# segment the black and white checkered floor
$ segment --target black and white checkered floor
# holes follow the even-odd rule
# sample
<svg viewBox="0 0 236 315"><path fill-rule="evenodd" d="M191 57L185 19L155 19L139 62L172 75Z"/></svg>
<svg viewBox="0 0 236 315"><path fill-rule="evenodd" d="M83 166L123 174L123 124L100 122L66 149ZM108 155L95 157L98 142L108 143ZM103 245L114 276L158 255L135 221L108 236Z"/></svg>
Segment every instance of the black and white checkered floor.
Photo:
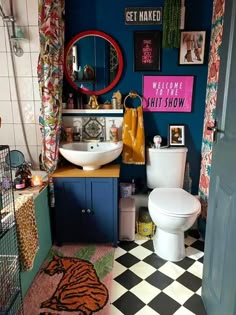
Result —
<svg viewBox="0 0 236 315"><path fill-rule="evenodd" d="M134 242L121 242L115 252L115 258L113 274L113 285L111 297L112 307L111 315L182 315L206 315L205 309L201 299L201 287L203 266L204 246L204 241L192 236L185 237L186 255L185 260L175 263L166 261L160 258L154 253L152 240L137 236Z"/></svg>

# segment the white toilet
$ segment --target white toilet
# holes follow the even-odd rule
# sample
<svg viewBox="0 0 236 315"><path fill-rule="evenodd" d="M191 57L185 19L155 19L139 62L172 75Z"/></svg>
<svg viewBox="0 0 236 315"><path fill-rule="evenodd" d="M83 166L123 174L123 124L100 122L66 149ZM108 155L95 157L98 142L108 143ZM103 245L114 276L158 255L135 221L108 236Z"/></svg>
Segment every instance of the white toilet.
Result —
<svg viewBox="0 0 236 315"><path fill-rule="evenodd" d="M173 261L181 261L185 256L184 235L184 231L188 230L193 224L200 213L201 207L200 203L198 199L182 189L184 177L187 149L186 147L176 148L162 148L158 149L152 148L147 148L147 164L146 168L147 178L147 187L153 189L149 195L148 200L148 206L150 215L157 228L153 241L155 253L160 257L166 260Z"/></svg>

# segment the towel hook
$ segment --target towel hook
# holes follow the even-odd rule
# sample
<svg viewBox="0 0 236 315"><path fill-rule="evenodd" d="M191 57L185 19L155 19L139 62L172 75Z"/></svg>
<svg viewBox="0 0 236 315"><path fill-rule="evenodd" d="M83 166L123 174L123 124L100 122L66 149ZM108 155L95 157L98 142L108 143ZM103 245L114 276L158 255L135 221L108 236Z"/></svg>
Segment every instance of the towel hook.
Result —
<svg viewBox="0 0 236 315"><path fill-rule="evenodd" d="M142 98L136 91L132 90L133 91L130 91L128 95L125 97L124 102L124 106L126 109L126 104L125 103L128 97L129 99L129 97L135 99L137 97L140 99L141 103L142 106Z"/></svg>

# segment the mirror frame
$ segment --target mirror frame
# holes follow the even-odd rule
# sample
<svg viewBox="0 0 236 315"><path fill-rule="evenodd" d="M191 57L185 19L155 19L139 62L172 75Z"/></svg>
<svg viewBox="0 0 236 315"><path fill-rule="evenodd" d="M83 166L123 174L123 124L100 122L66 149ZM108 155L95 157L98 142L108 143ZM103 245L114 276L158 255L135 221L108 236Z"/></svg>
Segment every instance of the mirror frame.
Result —
<svg viewBox="0 0 236 315"><path fill-rule="evenodd" d="M105 33L101 31L93 30L87 30L89 31L85 31L81 32L72 38L67 45L65 49L64 64L64 73L68 82L74 89L78 90L82 93L89 95L100 95L105 93L111 90L118 82L120 80L123 69L123 63L124 65L123 56L121 50L119 46L115 40L112 37ZM66 65L66 59L69 51L75 42L78 40L89 36L97 36L103 38L108 41L111 45L113 45L117 53L119 62L117 74L115 78L109 85L104 88L100 90L95 91L93 90L88 90L78 87L73 81L68 73Z"/></svg>

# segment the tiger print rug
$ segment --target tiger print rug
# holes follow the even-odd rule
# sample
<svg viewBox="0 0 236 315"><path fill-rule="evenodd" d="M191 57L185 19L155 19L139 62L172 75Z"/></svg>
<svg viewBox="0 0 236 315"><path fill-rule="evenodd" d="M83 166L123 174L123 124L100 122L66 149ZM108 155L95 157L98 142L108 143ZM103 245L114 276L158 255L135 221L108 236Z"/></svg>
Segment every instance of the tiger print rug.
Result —
<svg viewBox="0 0 236 315"><path fill-rule="evenodd" d="M63 314L72 315L110 315L110 301L109 292L111 292L112 278L112 272L114 257L114 248L108 245L86 245L82 246L73 244L74 245L64 245L60 247L53 246L50 252L35 278L24 299L24 311L25 315L59 315Z"/></svg>

